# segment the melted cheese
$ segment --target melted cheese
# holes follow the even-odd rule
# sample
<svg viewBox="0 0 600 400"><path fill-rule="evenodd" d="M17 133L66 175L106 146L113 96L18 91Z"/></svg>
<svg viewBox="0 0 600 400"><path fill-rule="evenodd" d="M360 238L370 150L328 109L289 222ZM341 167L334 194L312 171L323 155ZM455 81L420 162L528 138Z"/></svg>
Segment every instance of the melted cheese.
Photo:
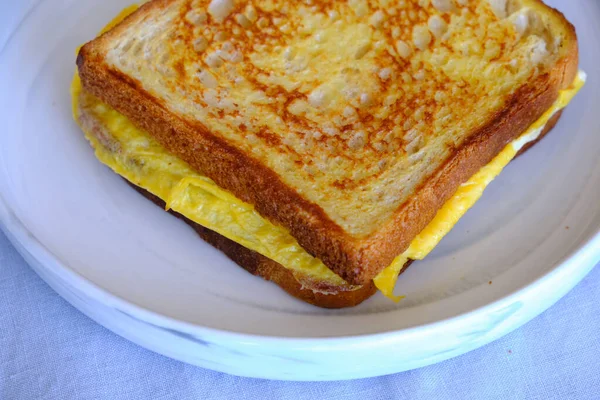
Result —
<svg viewBox="0 0 600 400"><path fill-rule="evenodd" d="M120 175L164 200L169 208L202 225L230 239L279 263L292 271L300 281L326 282L335 286L345 286L349 291L358 287L349 285L317 259L308 254L296 241L285 228L273 224L258 214L250 204L245 203L221 188L208 178L193 171L186 163L165 151L153 138L137 128L124 116L100 101L90 96L94 115L113 136L108 140L113 144L108 146L89 131L84 133L95 149L97 158ZM399 272L408 259L423 259L450 230L468 209L479 199L485 188L515 156L525 144L536 139L552 115L566 106L584 83L585 75L581 72L572 88L561 92L558 101L519 138L510 144L491 162L460 187L454 195L438 212L435 218L413 241L408 249L394 260L391 265L379 274L374 281L377 287L388 297L398 301L401 297L394 296L393 291ZM79 103L82 90L77 73L72 83L73 111L75 120L79 122ZM125 10L102 31L109 29L136 9L132 6Z"/></svg>

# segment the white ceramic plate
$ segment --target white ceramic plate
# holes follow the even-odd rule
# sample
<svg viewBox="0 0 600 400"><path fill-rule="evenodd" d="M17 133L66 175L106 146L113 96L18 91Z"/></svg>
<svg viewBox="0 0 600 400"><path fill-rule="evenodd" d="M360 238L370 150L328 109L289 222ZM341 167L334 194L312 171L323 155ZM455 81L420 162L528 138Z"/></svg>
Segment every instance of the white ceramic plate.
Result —
<svg viewBox="0 0 600 400"><path fill-rule="evenodd" d="M185 224L171 217L130 189L121 179L99 163L71 118L69 86L74 71L75 47L89 39L127 3L121 0L46 0L39 3L20 24L0 54L0 119L3 125L0 140L0 218L9 237L41 277L77 308L113 331L149 349L192 364L239 375L278 379L311 380L349 379L393 373L441 361L486 344L525 323L558 300L588 273L600 257L600 159L600 131L597 114L600 104L599 3L594 0L549 2L563 10L579 31L582 66L589 74L588 84L572 104L553 133L523 157L513 162L486 192L484 197L425 261L415 263L400 279L397 290L408 297L397 305L378 295L356 308L330 312L294 300L272 284L251 276L201 240Z"/></svg>

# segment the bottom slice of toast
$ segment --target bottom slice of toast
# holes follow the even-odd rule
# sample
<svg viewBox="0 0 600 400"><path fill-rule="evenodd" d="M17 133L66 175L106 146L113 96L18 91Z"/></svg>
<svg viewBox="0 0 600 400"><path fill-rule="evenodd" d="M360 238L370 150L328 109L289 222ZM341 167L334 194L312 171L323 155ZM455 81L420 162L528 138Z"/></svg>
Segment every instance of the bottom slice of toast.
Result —
<svg viewBox="0 0 600 400"><path fill-rule="evenodd" d="M308 288L301 284L290 270L278 263L219 234L192 221L179 213L169 210L168 212L184 221L196 231L201 238L222 252L229 258L250 273L275 283L289 294L308 303L325 308L343 308L357 305L373 295L377 290L373 282L352 291L342 290L336 292L335 288L329 287L326 292L322 292ZM164 209L166 202L147 191L126 181L145 197ZM403 268L404 271L412 261L408 261Z"/></svg>

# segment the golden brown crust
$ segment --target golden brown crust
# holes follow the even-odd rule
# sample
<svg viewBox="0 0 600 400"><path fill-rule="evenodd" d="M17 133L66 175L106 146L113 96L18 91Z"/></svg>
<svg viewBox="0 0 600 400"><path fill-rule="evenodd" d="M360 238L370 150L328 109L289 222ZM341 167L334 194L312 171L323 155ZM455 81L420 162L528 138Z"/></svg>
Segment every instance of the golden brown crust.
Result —
<svg viewBox="0 0 600 400"><path fill-rule="evenodd" d="M351 236L330 220L319 206L308 201L292 188L283 183L273 171L247 154L241 152L209 132L200 124L193 124L168 111L159 101L145 92L136 82L109 68L104 61L100 42L94 41L87 44L81 49L77 61L84 88L100 98L131 119L136 125L152 134L164 147L241 199L255 205L257 211L270 220L288 228L300 245L351 284L367 284L399 254L405 250L413 239L431 220L437 211L459 186L485 165L508 143L513 140L546 111L557 98L559 90L569 86L577 72L578 58L577 42L574 29L561 14L554 10L571 32L573 38L564 58L558 61L551 71L517 92L508 107L455 151L445 164L403 205L387 223L368 237L358 238ZM131 23L153 7L161 7L170 0L162 0L148 3L122 24ZM106 35L119 35L118 27Z"/></svg>

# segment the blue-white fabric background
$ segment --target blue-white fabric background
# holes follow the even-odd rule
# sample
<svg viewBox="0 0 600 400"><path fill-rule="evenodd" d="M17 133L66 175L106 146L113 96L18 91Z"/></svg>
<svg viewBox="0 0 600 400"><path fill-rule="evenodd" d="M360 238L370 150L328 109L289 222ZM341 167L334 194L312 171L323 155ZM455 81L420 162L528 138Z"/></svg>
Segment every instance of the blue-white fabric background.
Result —
<svg viewBox="0 0 600 400"><path fill-rule="evenodd" d="M600 399L600 268L596 269L569 294L552 308L520 329L498 341L466 355L432 366L391 376L353 381L325 383L278 382L234 377L183 364L145 350L117 336L90 320L63 300L38 278L0 232L0 400L44 399L48 400L95 399L270 399L464 399ZM37 0L0 0L0 51L13 29Z"/></svg>

